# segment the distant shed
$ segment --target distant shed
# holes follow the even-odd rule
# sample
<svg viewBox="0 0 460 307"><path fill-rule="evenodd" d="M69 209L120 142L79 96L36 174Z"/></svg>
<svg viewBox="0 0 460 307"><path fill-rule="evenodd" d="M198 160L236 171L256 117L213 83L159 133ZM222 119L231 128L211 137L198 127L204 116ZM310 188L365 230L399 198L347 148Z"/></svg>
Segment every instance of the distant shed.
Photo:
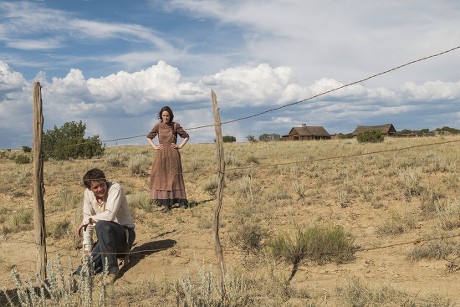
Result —
<svg viewBox="0 0 460 307"><path fill-rule="evenodd" d="M361 133L363 133L369 131L377 130L381 132L384 135L391 136L395 136L397 132L393 125L391 124L384 124L386 125L368 126L357 126L355 130L354 130L352 134L354 137Z"/></svg>
<svg viewBox="0 0 460 307"><path fill-rule="evenodd" d="M282 136L282 140L326 140L331 139L331 135L327 132L323 126L308 126L304 124L300 127L295 127L291 128L289 134Z"/></svg>

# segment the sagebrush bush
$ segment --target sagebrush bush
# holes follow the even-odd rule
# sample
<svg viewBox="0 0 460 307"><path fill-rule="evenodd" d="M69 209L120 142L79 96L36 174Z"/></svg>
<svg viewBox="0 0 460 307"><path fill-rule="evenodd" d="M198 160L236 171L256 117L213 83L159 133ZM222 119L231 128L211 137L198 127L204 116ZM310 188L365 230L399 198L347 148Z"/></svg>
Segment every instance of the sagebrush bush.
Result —
<svg viewBox="0 0 460 307"><path fill-rule="evenodd" d="M237 276L231 272L227 271L222 279L213 273L212 268L208 270L199 267L197 276L193 276L189 273L179 279L175 286L177 306L214 306L229 307L254 306L253 297L249 291L243 276Z"/></svg>
<svg viewBox="0 0 460 307"><path fill-rule="evenodd" d="M48 236L50 236L56 239L60 239L62 238L70 232L72 231L70 221L66 220L62 220L64 221L59 221L55 223L51 223L48 232Z"/></svg>
<svg viewBox="0 0 460 307"><path fill-rule="evenodd" d="M260 164L260 162L258 158L254 156L250 155L252 156L248 156L246 160L247 163L250 164Z"/></svg>
<svg viewBox="0 0 460 307"><path fill-rule="evenodd" d="M293 265L293 269L290 280L293 277L300 263L304 260L314 261L318 264L324 264L328 262L343 263L351 260L354 256L355 249L353 245L353 241L350 235L345 232L341 226L315 226L304 229L296 225L296 229L292 233L284 232L277 235L268 241L267 246L269 253L275 258L284 261Z"/></svg>
<svg viewBox="0 0 460 307"><path fill-rule="evenodd" d="M153 208L157 205L155 201L151 201L147 193L134 193L136 194L131 194L127 195L127 199L129 204L131 208L138 208L143 210L146 212L152 212Z"/></svg>
<svg viewBox="0 0 460 307"><path fill-rule="evenodd" d="M16 164L27 164L31 163L32 160L31 157L30 157L26 155L21 154L17 156L16 156L14 160Z"/></svg>
<svg viewBox="0 0 460 307"><path fill-rule="evenodd" d="M216 196L217 190L219 183L219 179L217 175L212 175L205 184L203 188L205 192L209 193L212 196Z"/></svg>
<svg viewBox="0 0 460 307"><path fill-rule="evenodd" d="M141 176L147 176L149 173L149 168L151 165L151 160L143 155L141 153L130 158L129 162L128 162L132 175Z"/></svg>
<svg viewBox="0 0 460 307"><path fill-rule="evenodd" d="M25 230L31 230L33 227L33 214L32 210L22 209L12 214L9 219L10 224L10 228L13 232L17 232Z"/></svg>
<svg viewBox="0 0 460 307"><path fill-rule="evenodd" d="M435 259L437 260L444 259L451 254L459 255L460 249L460 244L452 241L439 239L441 240L436 240L428 242L424 244L416 246L410 250L408 254L408 258L412 261L418 261L424 259Z"/></svg>
<svg viewBox="0 0 460 307"><path fill-rule="evenodd" d="M383 224L378 226L376 232L379 235L396 235L401 234L416 227L416 221L413 215L410 213L401 214L397 213L393 213L390 219L385 220Z"/></svg>
<svg viewBox="0 0 460 307"><path fill-rule="evenodd" d="M32 150L32 148L28 146L22 146L22 149L24 153L30 153Z"/></svg>
<svg viewBox="0 0 460 307"><path fill-rule="evenodd" d="M440 227L444 230L452 230L456 228L460 227L460 198L456 198L454 199L448 199L441 201L436 202L436 214Z"/></svg>
<svg viewBox="0 0 460 307"><path fill-rule="evenodd" d="M115 167L121 167L125 166L125 156L124 156L117 153L115 154L111 154L106 157L107 164L110 166Z"/></svg>
<svg viewBox="0 0 460 307"><path fill-rule="evenodd" d="M422 297L418 294L410 295L404 292L395 289L385 284L377 287L370 287L369 285L365 285L359 278L352 277L346 285L337 287L337 293L343 300L342 302L343 306L412 306L443 306L447 307L452 306L450 300L437 295Z"/></svg>
<svg viewBox="0 0 460 307"><path fill-rule="evenodd" d="M48 260L46 267L47 280L41 280L37 275L34 281L31 277L28 282L24 282L21 278L15 267L12 270L12 275L16 285L16 294L14 298L9 295L5 290L3 292L10 306L38 307L39 306L77 306L91 306L97 303L98 307L107 305L107 282L106 278L107 274L106 269L101 275L102 279L97 289L94 284L95 275L91 268L91 257L85 257L82 266L82 275L68 277L70 272L65 272L60 261L60 255L58 254L55 262ZM93 297L99 294L98 301ZM70 266L72 270L72 260L70 260Z"/></svg>
<svg viewBox="0 0 460 307"><path fill-rule="evenodd" d="M258 223L250 220L238 225L235 229L233 234L230 238L231 242L243 250L247 252L256 252L260 250L262 246L262 240L266 237L268 232Z"/></svg>

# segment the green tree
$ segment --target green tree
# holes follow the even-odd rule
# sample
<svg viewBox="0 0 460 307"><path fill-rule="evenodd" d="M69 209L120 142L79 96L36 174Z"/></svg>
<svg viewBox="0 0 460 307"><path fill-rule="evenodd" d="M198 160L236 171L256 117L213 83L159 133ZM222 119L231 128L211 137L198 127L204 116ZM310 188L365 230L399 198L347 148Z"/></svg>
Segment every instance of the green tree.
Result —
<svg viewBox="0 0 460 307"><path fill-rule="evenodd" d="M236 138L233 136L225 135L227 136L223 136L223 142L226 143L236 142Z"/></svg>
<svg viewBox="0 0 460 307"><path fill-rule="evenodd" d="M81 121L78 123L73 121L71 122L66 122L60 129L55 126L53 130L48 130L43 136L43 150L45 159L67 160L73 158L91 158L95 156L102 156L104 152L104 148L100 140L98 135L86 138L85 137L86 124Z"/></svg>
<svg viewBox="0 0 460 307"><path fill-rule="evenodd" d="M379 143L384 141L384 137L380 131L378 130L370 130L372 131L368 131L358 134L357 139L359 143Z"/></svg>
<svg viewBox="0 0 460 307"><path fill-rule="evenodd" d="M275 133L271 133L273 134L261 134L259 137L259 141L267 141L265 142L272 141L277 141L281 139L280 135Z"/></svg>
<svg viewBox="0 0 460 307"><path fill-rule="evenodd" d="M447 133L454 134L459 134L460 132L460 130L459 130L455 128L451 128L447 126L444 126L444 127L436 129L437 132L441 134Z"/></svg>
<svg viewBox="0 0 460 307"><path fill-rule="evenodd" d="M430 132L428 128L424 128L426 129L422 129L419 131L423 134L426 134Z"/></svg>
<svg viewBox="0 0 460 307"><path fill-rule="evenodd" d="M413 133L413 131L408 129L404 129L400 131L400 134L409 134Z"/></svg>
<svg viewBox="0 0 460 307"><path fill-rule="evenodd" d="M249 135L246 137L248 141L252 143L257 142L257 141L253 135Z"/></svg>

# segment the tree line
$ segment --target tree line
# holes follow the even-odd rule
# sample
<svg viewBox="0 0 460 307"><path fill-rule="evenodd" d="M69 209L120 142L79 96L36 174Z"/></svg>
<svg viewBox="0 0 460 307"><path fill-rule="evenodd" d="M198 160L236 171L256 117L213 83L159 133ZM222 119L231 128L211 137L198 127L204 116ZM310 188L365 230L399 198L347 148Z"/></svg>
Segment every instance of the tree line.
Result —
<svg viewBox="0 0 460 307"><path fill-rule="evenodd" d="M54 126L52 130L47 130L42 139L42 148L44 155L44 159L66 160L70 159L99 157L104 154L105 146L99 138L99 135L85 137L86 131L86 124L81 121L77 122L76 121L67 122L61 127ZM445 126L431 131L428 129L412 130L406 129L397 132L396 136L415 135L455 134L460 134L460 130L455 128ZM257 138L253 135L246 136L247 141L252 142L264 142L277 141L281 140L281 136L276 133L263 133ZM383 136L377 131L372 131L358 137L358 142L383 142ZM222 137L224 143L231 143L237 141L236 136L226 135ZM343 134L339 133L337 138L352 138L351 134ZM27 146L23 146L24 152L30 152L31 148Z"/></svg>

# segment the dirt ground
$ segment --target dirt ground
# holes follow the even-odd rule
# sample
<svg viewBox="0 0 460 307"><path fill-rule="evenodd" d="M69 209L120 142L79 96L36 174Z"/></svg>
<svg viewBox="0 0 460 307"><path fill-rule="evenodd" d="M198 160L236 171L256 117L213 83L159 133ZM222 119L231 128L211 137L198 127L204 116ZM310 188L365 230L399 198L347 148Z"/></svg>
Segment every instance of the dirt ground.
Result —
<svg viewBox="0 0 460 307"><path fill-rule="evenodd" d="M292 281L293 287L308 289L312 296L319 297L324 296L323 306L334 306L337 302L328 297L333 294L335 288L346 284L350 278L357 277L365 283L371 285L386 285L414 295L425 296L436 294L449 299L456 304L460 304L460 284L458 280L459 272L451 272L447 270L448 261L444 260L411 262L407 260L407 253L419 236L413 234L389 240L374 238L370 243L367 238L373 234L374 220L358 212L354 212L358 217L354 220L355 226L356 244L360 247L353 262L345 264L327 264L323 266L303 264ZM191 209L176 209L166 215L158 210L152 213L160 215L164 225L162 233L154 233L140 225L137 229L137 238L129 264L122 270L123 274L116 282L117 285L126 286L150 280L173 280L202 265L214 265L216 261L214 249L214 238L210 229L199 230L194 226L195 218L191 212L200 210L200 214L212 214L214 205L210 202ZM0 288L5 289L15 289L10 270L15 264L22 279L33 276L36 268L37 248L34 243L33 232L29 231L3 238L0 244L1 273ZM76 264L80 252L69 246L61 246L48 239L47 246L48 259L54 261L58 252L63 266L70 271L69 256ZM223 243L226 266L240 266L243 262L248 261L245 254L235 249L226 249L226 239ZM312 212L297 212L299 218L308 218ZM279 268L281 274L289 275L290 266Z"/></svg>
<svg viewBox="0 0 460 307"><path fill-rule="evenodd" d="M336 289L349 283L350 279L357 278L370 287L388 286L417 297L436 295L449 299L453 306L460 305L460 285L456 259L427 260L409 261L408 254L413 247L429 244L431 238L435 238L438 220L434 219L415 219L415 227L398 235L377 235L376 229L395 212L412 213L420 211L420 202L388 197L388 187L374 190L375 198L384 204L378 208L356 198L347 207L335 204L334 184L326 187L323 182L321 193L309 194L307 203L292 198L284 202L272 212L273 220L266 223L272 227L269 231L274 232L290 224L293 220L306 223L315 219L341 226L352 234L357 248L354 260L348 263L319 265L311 263L302 263L290 284L296 289L304 289L314 298L317 306L341 306ZM136 223L136 240L129 263L122 271L121 277L116 281L116 285L125 288L131 285L139 285L152 279L173 281L203 265L216 267L217 258L214 249L214 237L212 228L215 200L195 186L190 186L191 178L185 178L189 195L198 205L187 209L177 208L168 213L162 213L159 207L138 217ZM15 265L22 279L26 280L35 274L37 262L37 247L34 243L33 230L3 235L0 240L0 289L14 289L16 286L11 276L11 270ZM262 260L247 254L233 245L229 239L235 208L239 205L229 192L221 211L221 229L220 234L226 266L238 268L252 266L257 270L264 270L260 266ZM80 258L80 251L76 249L74 235L70 233L62 240L47 239L48 260L54 261L59 253L62 266L69 274L72 270L69 259L72 259L74 270ZM5 192L0 194L0 203L31 209L31 199L25 200ZM289 277L291 266L280 264L276 268L276 274ZM276 181L279 174L267 173L264 179L260 179L261 185L268 186L263 180ZM126 186L142 186L146 178L137 178L132 182L125 181ZM445 182L436 177L430 177L428 185L441 185ZM460 230L454 229L448 233L457 242ZM54 193L52 189L47 189L48 194ZM289 302L295 307L297 302Z"/></svg>

